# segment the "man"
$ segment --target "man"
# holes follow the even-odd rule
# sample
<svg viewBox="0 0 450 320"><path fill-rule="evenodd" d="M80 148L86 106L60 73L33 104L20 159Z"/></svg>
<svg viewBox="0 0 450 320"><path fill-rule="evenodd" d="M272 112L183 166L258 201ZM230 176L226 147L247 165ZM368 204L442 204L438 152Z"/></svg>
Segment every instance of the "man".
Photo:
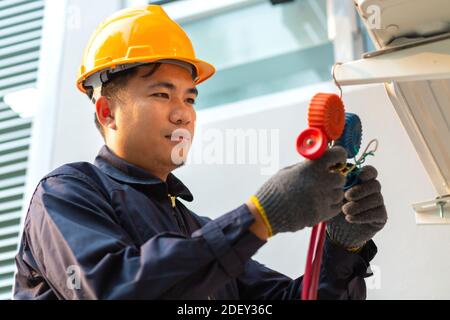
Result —
<svg viewBox="0 0 450 320"><path fill-rule="evenodd" d="M182 144L194 136L196 114L194 107L197 92L196 85L210 77L215 71L211 65L196 58L189 39L180 27L169 18L159 5L120 11L100 25L86 49L77 85L95 104L97 125L106 142L93 163L81 162L63 165L44 177L35 190L24 225L22 240L16 259L18 269L14 292L15 299L300 299L302 277L293 280L250 259L270 236L283 232L293 232L329 219L318 297L322 299L365 299L364 277L368 276L369 262L377 251L371 239L384 225L387 217L374 167L364 167L359 177L362 182L343 193L345 178L329 169L333 165L346 161L346 151L339 147L330 149L319 160L307 161L284 168L268 180L246 203L214 220L198 216L186 208L177 198L192 201L192 194L171 172L183 163L188 151L181 152L181 162L175 161L173 150L181 142L172 138L174 131L181 130Z"/></svg>

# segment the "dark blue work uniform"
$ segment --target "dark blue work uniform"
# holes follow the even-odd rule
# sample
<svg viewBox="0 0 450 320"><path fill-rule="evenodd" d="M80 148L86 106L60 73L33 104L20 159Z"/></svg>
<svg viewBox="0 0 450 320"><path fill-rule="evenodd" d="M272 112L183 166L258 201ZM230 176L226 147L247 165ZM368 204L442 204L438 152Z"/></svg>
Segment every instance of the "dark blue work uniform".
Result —
<svg viewBox="0 0 450 320"><path fill-rule="evenodd" d="M294 280L250 259L264 243L247 229L255 221L245 204L214 220L196 215L184 206L176 197L189 201L193 200L192 193L171 173L165 183L142 169L119 158L104 145L93 163L80 162L63 165L43 178L34 192L26 218L21 243L16 259L18 271L15 278L14 299L300 299L302 277ZM319 299L363 299L367 296L364 278L368 276L369 262L376 253L376 246L371 240L359 254L349 252L326 239L319 290Z"/></svg>

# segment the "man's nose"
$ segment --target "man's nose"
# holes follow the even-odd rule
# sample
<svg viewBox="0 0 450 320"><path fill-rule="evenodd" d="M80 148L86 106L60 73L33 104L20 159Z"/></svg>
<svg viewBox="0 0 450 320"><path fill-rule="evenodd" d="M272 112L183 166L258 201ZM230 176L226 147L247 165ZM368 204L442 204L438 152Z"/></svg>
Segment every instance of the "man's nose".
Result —
<svg viewBox="0 0 450 320"><path fill-rule="evenodd" d="M184 105L180 100L178 100L172 110L169 116L171 122L177 125L186 125L193 121L193 112L192 107Z"/></svg>

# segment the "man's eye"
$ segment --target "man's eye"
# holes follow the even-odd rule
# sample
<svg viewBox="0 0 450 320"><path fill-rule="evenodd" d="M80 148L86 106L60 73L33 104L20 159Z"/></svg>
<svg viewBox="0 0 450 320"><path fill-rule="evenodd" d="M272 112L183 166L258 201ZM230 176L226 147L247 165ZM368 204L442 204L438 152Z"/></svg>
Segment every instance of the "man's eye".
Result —
<svg viewBox="0 0 450 320"><path fill-rule="evenodd" d="M166 93L155 93L151 95L153 96L167 98L169 98L169 95Z"/></svg>
<svg viewBox="0 0 450 320"><path fill-rule="evenodd" d="M195 99L189 98L188 97L187 102L190 104L195 104L196 103Z"/></svg>

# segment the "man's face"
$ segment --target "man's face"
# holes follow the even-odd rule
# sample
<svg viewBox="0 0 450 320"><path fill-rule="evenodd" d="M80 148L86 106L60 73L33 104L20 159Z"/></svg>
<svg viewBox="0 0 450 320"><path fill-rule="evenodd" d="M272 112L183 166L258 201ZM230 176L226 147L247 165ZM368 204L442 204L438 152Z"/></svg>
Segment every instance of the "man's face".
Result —
<svg viewBox="0 0 450 320"><path fill-rule="evenodd" d="M180 146L191 141L174 141L171 137L175 129L184 129L192 139L194 134L196 115L194 108L197 92L194 82L189 71L182 67L170 64L163 64L150 76L146 76L152 68L151 66L143 66L138 68L137 74L130 78L125 87L118 92L114 117L116 126L113 143L117 153L128 161L150 171L163 172L169 172L181 164L173 164L174 147L179 150ZM186 157L187 151L178 155Z"/></svg>

